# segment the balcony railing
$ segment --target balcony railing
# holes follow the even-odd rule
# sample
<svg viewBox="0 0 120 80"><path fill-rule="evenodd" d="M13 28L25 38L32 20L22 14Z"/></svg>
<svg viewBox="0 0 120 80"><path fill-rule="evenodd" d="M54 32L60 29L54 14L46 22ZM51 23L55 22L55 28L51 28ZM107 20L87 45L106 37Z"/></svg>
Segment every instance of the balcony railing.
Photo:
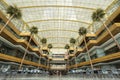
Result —
<svg viewBox="0 0 120 80"><path fill-rule="evenodd" d="M52 65L51 64L50 69L56 69L56 70L60 69L61 71L61 69L64 70L66 69L66 65Z"/></svg>

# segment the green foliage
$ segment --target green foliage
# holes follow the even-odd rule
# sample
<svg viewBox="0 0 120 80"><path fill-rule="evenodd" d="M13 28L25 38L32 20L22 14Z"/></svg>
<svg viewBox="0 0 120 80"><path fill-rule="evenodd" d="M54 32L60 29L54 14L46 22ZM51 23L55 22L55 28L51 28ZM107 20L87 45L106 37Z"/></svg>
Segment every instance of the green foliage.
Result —
<svg viewBox="0 0 120 80"><path fill-rule="evenodd" d="M87 34L87 29L84 27L80 27L79 30L79 34L80 36L83 35Z"/></svg>
<svg viewBox="0 0 120 80"><path fill-rule="evenodd" d="M22 16L21 10L15 5L14 6L10 5L7 9L7 14L11 15L10 16L14 15L13 19L14 18L20 19Z"/></svg>
<svg viewBox="0 0 120 80"><path fill-rule="evenodd" d="M34 26L30 28L30 30L31 34L37 34L38 32L38 28Z"/></svg>
<svg viewBox="0 0 120 80"><path fill-rule="evenodd" d="M75 44L76 42L77 41L73 38L71 38L70 41L70 43Z"/></svg>
<svg viewBox="0 0 120 80"><path fill-rule="evenodd" d="M1 23L3 21L1 17L0 20Z"/></svg>
<svg viewBox="0 0 120 80"><path fill-rule="evenodd" d="M69 49L70 47L67 43L65 46L65 49Z"/></svg>
<svg viewBox="0 0 120 80"><path fill-rule="evenodd" d="M91 16L93 21L100 21L100 19L104 17L105 13L104 10L103 10L99 8L100 9L98 9L94 12L93 12L92 16Z"/></svg>
<svg viewBox="0 0 120 80"><path fill-rule="evenodd" d="M53 48L52 44L48 44L48 48L50 49Z"/></svg>
<svg viewBox="0 0 120 80"><path fill-rule="evenodd" d="M47 39L46 38L42 38L41 41L42 44L46 44L47 43Z"/></svg>

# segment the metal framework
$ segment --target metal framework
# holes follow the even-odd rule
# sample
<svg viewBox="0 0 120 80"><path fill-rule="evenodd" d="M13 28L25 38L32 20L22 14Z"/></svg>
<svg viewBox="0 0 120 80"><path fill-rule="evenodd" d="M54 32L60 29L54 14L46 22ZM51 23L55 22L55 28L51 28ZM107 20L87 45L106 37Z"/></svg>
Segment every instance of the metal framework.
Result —
<svg viewBox="0 0 120 80"><path fill-rule="evenodd" d="M28 3L24 4L25 1L23 0L0 0L3 2L8 6L8 4L13 4L13 3L17 5L22 11L23 12L23 16L22 21L23 21L25 25L30 28L30 27L34 25L34 26L38 26L39 30L39 33L37 35L41 40L41 36L43 36L47 35L47 37L46 37L48 40L51 39L51 44L61 44L66 45L64 44L69 42L65 42L63 43L61 39L63 39L63 42L66 39L70 39L71 37L72 36L79 42L79 37L78 35L71 35L74 34L78 34L78 28L74 28L74 27L74 26L81 27L81 26L84 27L84 26L89 29L91 29L92 25L94 24L90 18L91 18L91 16L92 12L96 10L98 5L100 9L101 8L102 8L107 12L112 5L114 5L117 0L96 0L93 2L90 1L92 0L86 0L90 2L87 2L83 0L70 0L67 2L66 2L67 4L63 3L61 3L61 0L53 0L53 2L60 3L58 4L46 4L47 0L42 0L44 3L42 4L38 2L40 1L29 0L27 1L31 3ZM59 43L55 43L54 40L56 38L60 38L60 40L57 39ZM58 34L59 31L59 35L60 36L54 36L54 34ZM49 25L44 27L47 27L45 28L41 25ZM62 48L64 47L53 47L56 48ZM55 33L51 35L50 32L51 32ZM67 33L65 34L60 33L61 32ZM66 25L63 25L63 21L64 23ZM67 34L69 36L64 36ZM71 4L69 5L68 5L69 2ZM26 27L26 26L22 26L22 27ZM79 5L77 4L78 2L79 4ZM72 27L73 27L73 29L71 29ZM102 3L104 4L99 4ZM55 17L58 16L57 18ZM48 28L51 27L53 28ZM23 5L22 3L23 1ZM50 11L49 9L50 7ZM52 24L51 22L52 20ZM55 26L55 30L54 28ZM62 0L63 1L65 0ZM32 2L33 1L35 2ZM69 26L71 27L68 27ZM62 28L59 28L60 27Z"/></svg>
<svg viewBox="0 0 120 80"><path fill-rule="evenodd" d="M92 23L89 22L86 22L78 20L73 20L61 19L47 19L45 20L35 20L27 22L28 24L31 23L38 22L51 21L63 21L76 22L83 23L88 25Z"/></svg>
<svg viewBox="0 0 120 80"><path fill-rule="evenodd" d="M42 5L40 6L25 6L19 7L20 9L33 8L37 8L50 7L58 7L71 8L79 8L92 10L96 10L96 8L92 8L80 6L70 6L58 5Z"/></svg>

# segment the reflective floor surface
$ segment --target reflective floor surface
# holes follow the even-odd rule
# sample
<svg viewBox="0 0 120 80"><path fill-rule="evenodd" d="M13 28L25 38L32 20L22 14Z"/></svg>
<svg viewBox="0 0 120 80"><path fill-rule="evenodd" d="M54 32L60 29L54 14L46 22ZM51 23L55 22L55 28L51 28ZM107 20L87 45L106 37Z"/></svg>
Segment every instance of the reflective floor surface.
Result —
<svg viewBox="0 0 120 80"><path fill-rule="evenodd" d="M9 75L5 74L7 75L3 74L0 74L0 80L120 80L120 75L106 74L108 75L102 74L98 74L100 75L96 74L93 75L89 74L71 74L62 76L60 75L52 75L52 76L45 74L13 74Z"/></svg>

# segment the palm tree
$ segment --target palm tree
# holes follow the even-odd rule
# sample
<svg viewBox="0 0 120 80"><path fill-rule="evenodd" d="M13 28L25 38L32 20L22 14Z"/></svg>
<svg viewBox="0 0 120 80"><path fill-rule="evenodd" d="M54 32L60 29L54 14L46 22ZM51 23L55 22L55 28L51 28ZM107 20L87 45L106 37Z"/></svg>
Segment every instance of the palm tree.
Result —
<svg viewBox="0 0 120 80"><path fill-rule="evenodd" d="M91 16L93 21L95 22L95 21L99 22L99 21L103 23L101 24L103 24L105 28L108 32L116 44L120 51L120 46L117 40L116 40L111 32L107 26L102 20L102 19L105 15L105 14L104 10L103 10L99 8L100 9L98 9L94 12L93 12L92 16Z"/></svg>
<svg viewBox="0 0 120 80"><path fill-rule="evenodd" d="M52 44L48 44L48 48L50 49L53 48Z"/></svg>
<svg viewBox="0 0 120 80"><path fill-rule="evenodd" d="M74 47L74 43L75 45L76 41L74 38L71 38L70 41L71 44L73 44L73 49ZM75 59L76 69L77 67L76 56L75 54Z"/></svg>
<svg viewBox="0 0 120 80"><path fill-rule="evenodd" d="M49 49L49 53L50 53L50 49L53 48L52 44L48 44L47 48Z"/></svg>
<svg viewBox="0 0 120 80"><path fill-rule="evenodd" d="M49 55L50 53L50 49L53 48L52 44L48 44L48 46L47 46L49 50ZM48 68L49 66L49 57L48 59ZM48 69L49 71L49 68Z"/></svg>
<svg viewBox="0 0 120 80"><path fill-rule="evenodd" d="M20 70L22 67L22 65L27 53L28 47L30 44L31 40L33 36L33 35L38 33L38 28L34 26L30 28L30 34L31 32L30 38L27 44L27 46L25 52L21 61L21 63L19 67Z"/></svg>
<svg viewBox="0 0 120 80"><path fill-rule="evenodd" d="M87 29L84 27L80 27L79 31L79 35L82 36L83 36L83 41L84 39L85 46L87 53L90 63L92 71L94 70L93 66L90 55L88 51L88 48L86 44L86 39L85 38L87 33Z"/></svg>
<svg viewBox="0 0 120 80"><path fill-rule="evenodd" d="M69 44L66 44L65 47L66 50L67 48L67 53L69 48L70 48Z"/></svg>
<svg viewBox="0 0 120 80"><path fill-rule="evenodd" d="M73 38L71 38L70 41L71 45L72 43L74 48L74 44L76 43L76 40Z"/></svg>
<svg viewBox="0 0 120 80"><path fill-rule="evenodd" d="M41 57L39 53L38 65L38 68L36 69L39 69L40 61Z"/></svg>
<svg viewBox="0 0 120 80"><path fill-rule="evenodd" d="M39 54L38 66L38 70L39 69L40 59L41 59L41 55ZM40 52L40 48L42 47L38 46Z"/></svg>
<svg viewBox="0 0 120 80"><path fill-rule="evenodd" d="M47 43L47 39L46 38L42 38L41 41L42 44L46 44Z"/></svg>
<svg viewBox="0 0 120 80"><path fill-rule="evenodd" d="M75 44L76 42L77 41L73 38L71 38L70 41L70 43Z"/></svg>
<svg viewBox="0 0 120 80"><path fill-rule="evenodd" d="M1 28L0 33L1 35L2 32L8 24L13 18L20 19L22 16L21 10L16 6L14 5L15 6L10 5L7 9L7 14L11 15L10 16L9 20L7 21L5 25Z"/></svg>
<svg viewBox="0 0 120 80"><path fill-rule="evenodd" d="M69 44L66 44L64 48L67 49L67 53L66 56L68 56L69 52L69 48L70 48ZM68 66L69 64L69 58L66 63ZM69 67L68 70L69 72ZM67 68L66 67L66 69L67 69Z"/></svg>
<svg viewBox="0 0 120 80"><path fill-rule="evenodd" d="M53 48L52 44L48 44L48 46L47 46L49 50L50 53L50 49Z"/></svg>
<svg viewBox="0 0 120 80"><path fill-rule="evenodd" d="M44 47L46 47L47 39L46 38L42 38L41 41L42 45L42 49ZM45 52L43 49L43 53L47 54L45 53L47 53L45 49Z"/></svg>

